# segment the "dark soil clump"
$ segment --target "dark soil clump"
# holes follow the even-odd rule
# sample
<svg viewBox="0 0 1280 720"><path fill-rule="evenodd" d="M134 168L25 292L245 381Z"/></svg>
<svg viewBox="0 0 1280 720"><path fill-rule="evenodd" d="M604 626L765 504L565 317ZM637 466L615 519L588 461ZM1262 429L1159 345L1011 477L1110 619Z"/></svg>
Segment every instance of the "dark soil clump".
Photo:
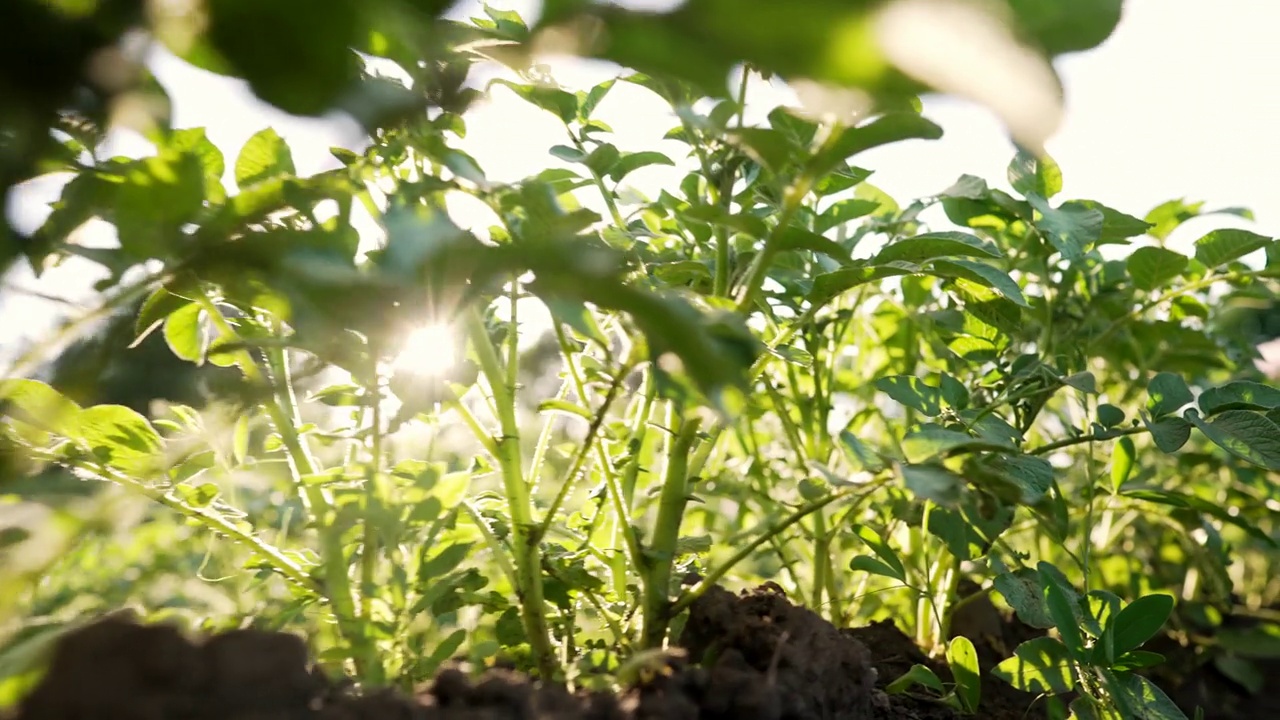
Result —
<svg viewBox="0 0 1280 720"><path fill-rule="evenodd" d="M720 588L714 588L693 605L680 642L694 660L710 661L712 677L733 671L752 678L755 689L758 700L780 704L780 718L826 718L832 720L852 720L869 717L876 678L868 648L844 635L811 610L791 604L777 585L768 584L738 597Z"/></svg>
<svg viewBox="0 0 1280 720"><path fill-rule="evenodd" d="M169 625L144 626L125 616L109 617L64 635L55 647L48 672L18 708L17 720L868 720L951 720L961 716L935 699L920 695L887 695L880 689L918 661L949 680L946 667L928 659L890 621L841 632L811 611L791 604L776 586L768 585L736 596L717 587L693 604L681 638L685 653L673 653L623 693L571 693L559 686L537 683L509 670L490 670L476 679L456 668L445 668L417 697L386 691L358 693L324 675L311 663L303 640L291 635L251 630L233 631L194 641ZM1021 694L984 677L980 717L995 720L1044 717Z"/></svg>

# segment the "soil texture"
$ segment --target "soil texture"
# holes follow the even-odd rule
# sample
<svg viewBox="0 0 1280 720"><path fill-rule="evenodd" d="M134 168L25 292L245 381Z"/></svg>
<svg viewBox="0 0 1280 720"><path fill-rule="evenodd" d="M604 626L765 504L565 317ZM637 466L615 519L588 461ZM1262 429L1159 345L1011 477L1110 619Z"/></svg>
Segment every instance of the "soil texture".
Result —
<svg viewBox="0 0 1280 720"><path fill-rule="evenodd" d="M778 587L769 584L737 595L716 587L693 604L680 639L680 647L621 693L571 693L561 686L538 683L510 670L492 669L475 678L452 666L441 670L431 683L412 696L387 690L359 692L322 674L311 662L304 642L294 635L242 629L195 640L168 625L143 625L126 615L110 616L66 634L56 643L46 674L18 708L13 720L952 720L962 716L1001 720L1046 718L1044 704L990 676L988 670L1020 641L1036 631L998 613L956 622L957 630L974 640L983 667L982 704L976 716L963 716L923 692L889 695L881 689L917 663L929 666L946 682L951 678L945 664L929 658L889 620L841 631L807 609L792 605ZM1274 705L1252 707L1252 718L1280 717ZM1208 714L1210 720L1244 716Z"/></svg>

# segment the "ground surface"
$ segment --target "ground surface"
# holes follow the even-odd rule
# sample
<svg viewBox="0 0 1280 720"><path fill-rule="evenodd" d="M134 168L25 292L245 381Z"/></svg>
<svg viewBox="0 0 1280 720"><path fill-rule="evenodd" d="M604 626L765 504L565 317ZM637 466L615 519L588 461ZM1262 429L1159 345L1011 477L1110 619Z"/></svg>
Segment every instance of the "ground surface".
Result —
<svg viewBox="0 0 1280 720"><path fill-rule="evenodd" d="M680 642L688 659L672 657L661 672L645 674L640 683L620 694L578 693L528 682L523 676L497 669L473 679L456 669L445 669L415 697L388 692L353 694L312 668L304 642L292 635L240 629L195 642L170 626L142 626L124 617L107 618L65 636L56 648L48 673L17 711L19 720L754 720L948 720L962 716L925 694L887 695L880 689L916 663L928 665L945 681L951 678L945 664L928 659L890 620L840 631L812 612L789 603L778 588L767 585L739 596L716 588L693 605ZM989 603L977 602L954 625L974 641L983 667L982 704L976 717L997 720L1047 718L1044 701L1017 691L986 673L1019 642L1038 632L1000 614ZM1167 688L1178 701L1206 705L1206 720L1280 718L1272 695L1250 696L1224 679L1192 668L1183 680L1168 681ZM1280 667L1262 666L1274 676Z"/></svg>

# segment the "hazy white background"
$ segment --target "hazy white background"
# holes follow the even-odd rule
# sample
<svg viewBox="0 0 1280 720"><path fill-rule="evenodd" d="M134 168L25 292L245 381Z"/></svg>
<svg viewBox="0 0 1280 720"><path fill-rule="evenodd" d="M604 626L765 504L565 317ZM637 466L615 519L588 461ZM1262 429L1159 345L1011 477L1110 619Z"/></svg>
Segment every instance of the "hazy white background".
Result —
<svg viewBox="0 0 1280 720"><path fill-rule="evenodd" d="M1224 216L1201 219L1182 227L1171 245L1184 248L1207 229L1234 224L1272 236L1280 234L1280 48L1273 38L1280 23L1280 5L1262 0L1127 0L1124 18L1113 36L1101 48L1057 61L1068 95L1064 126L1047 146L1065 175L1064 197L1094 199L1139 217L1163 201L1182 197L1206 201L1206 207L1245 206L1256 211L1256 224ZM304 174L335 166L327 148L360 144L359 130L346 118L306 119L287 116L257 101L242 83L202 72L159 55L152 68L173 97L175 127L202 126L227 157L228 186L236 152L250 134L272 125L291 145L298 171ZM905 143L861 155L857 164L876 170L875 183L900 200L938 192L966 172L1004 186L1005 166L1014 151L999 123L982 108L943 98L926 99L926 115L943 126L946 135L941 141ZM564 139L558 120L519 101L504 89L496 89L492 98L469 114L466 148L494 180L515 180L553 163L545 149ZM71 263L36 282L24 268L9 275L0 298L0 366L27 341L39 337L66 307L13 290L32 287L82 303L91 298L92 266ZM651 148L675 122L648 92L619 84L597 113L618 132L616 143L624 149ZM31 182L7 211L27 228L37 227L48 211L46 204L57 197L60 181ZM573 61L553 66L557 80L570 87L587 87L616 73L611 65ZM636 174L636 185L654 187L679 176L668 169L651 168ZM113 140L115 151L130 154L147 153L148 144L124 134ZM749 96L763 104L788 98L770 88L753 86ZM496 0L490 4L529 13L537 2ZM469 2L452 13L457 17L476 13L479 4ZM678 144L657 147L678 152Z"/></svg>

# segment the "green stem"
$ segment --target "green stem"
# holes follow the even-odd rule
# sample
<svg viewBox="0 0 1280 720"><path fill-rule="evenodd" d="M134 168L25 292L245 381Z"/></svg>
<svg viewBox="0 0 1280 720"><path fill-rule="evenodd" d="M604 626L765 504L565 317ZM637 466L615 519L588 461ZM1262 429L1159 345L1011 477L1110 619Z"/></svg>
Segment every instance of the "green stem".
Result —
<svg viewBox="0 0 1280 720"><path fill-rule="evenodd" d="M727 560L706 575L697 585L674 602L671 607L668 617L673 617L688 609L690 605L714 586L734 567L753 553L758 547L815 512L838 500L848 497L858 490L865 490L864 499L885 483L885 479L862 486L842 488L825 497L812 501L801 506L785 519L769 527L753 540L742 547Z"/></svg>
<svg viewBox="0 0 1280 720"><path fill-rule="evenodd" d="M557 663L546 612L541 569L542 560L538 527L533 518L533 502L523 472L515 405L515 389L510 385L498 353L478 310L471 308L466 313L467 333L480 362L480 368L489 385L501 434L494 442L496 453L495 459L500 468L512 526L511 533L517 579L515 590L519 597L522 617L536 666L542 678L549 681L556 675Z"/></svg>
<svg viewBox="0 0 1280 720"><path fill-rule="evenodd" d="M616 471L602 439L597 435L594 444L601 472L605 480L608 499L614 512L617 527L623 538L628 560L632 568L639 568L642 556L640 544L633 527L626 497ZM572 360L572 352L563 328L556 323L555 331L578 397L584 402L587 396L586 386L576 365Z"/></svg>
<svg viewBox="0 0 1280 720"><path fill-rule="evenodd" d="M684 420L669 442L665 475L660 493L658 513L644 568L642 623L643 632L642 647L647 648L661 648L666 638L671 577L677 550L681 523L688 500L688 461L690 452L697 439L700 419L695 417ZM678 421L676 405L669 404L667 422L670 427Z"/></svg>
<svg viewBox="0 0 1280 720"><path fill-rule="evenodd" d="M827 574L829 567L830 538L827 532L826 519L821 509L814 512L814 558L813 589L811 595L812 608L821 615L823 611L823 600L826 588Z"/></svg>
<svg viewBox="0 0 1280 720"><path fill-rule="evenodd" d="M560 489L544 516L539 533L543 537L550 531L555 517L576 481L584 466L610 408L617 395L627 371L625 369L616 375L600 408L595 414L586 436L563 478Z"/></svg>
<svg viewBox="0 0 1280 720"><path fill-rule="evenodd" d="M96 465L90 466L76 463L71 466L79 471L128 489L157 503L169 508L217 533L247 547L267 562L275 571L288 580L317 594L323 594L323 590L307 572L290 559L280 550L257 537L208 507L191 507L163 489L148 485L126 474L104 466ZM53 463L66 463L65 459L51 453L46 454L37 449L30 449L33 456Z"/></svg>
<svg viewBox="0 0 1280 720"><path fill-rule="evenodd" d="M316 528L320 540L326 598L343 637L355 647L361 649L356 658L357 674L365 675L364 658L370 641L358 622L347 562L340 531L331 522L332 503L325 489L306 480L319 472L319 467L297 429L302 425L290 377L287 352L279 345L264 349L270 376L264 373L248 350L242 349L235 351L237 363L248 382L271 387L273 400L263 403L268 415L285 449L293 483L298 492L309 522ZM205 311L224 343L234 346L242 345L239 336L210 297L199 291L195 299Z"/></svg>
<svg viewBox="0 0 1280 720"><path fill-rule="evenodd" d="M515 567L511 562L507 550L491 530L483 517L470 501L464 500L459 505L468 515L481 534L501 571L513 588L518 587L519 575Z"/></svg>
<svg viewBox="0 0 1280 720"><path fill-rule="evenodd" d="M1148 300L1125 316L1117 319L1105 328L1102 333L1092 339L1089 344L1090 349L1095 347L1125 324L1136 319L1149 310L1172 299L1213 286L1219 282L1248 279L1258 277L1271 277L1275 270L1266 268L1259 270L1229 273L1218 275L1210 275L1198 281Z"/></svg>
<svg viewBox="0 0 1280 720"><path fill-rule="evenodd" d="M1083 435L1053 442L1028 450L1026 454L1035 455L1043 455L1063 448L1086 443L1115 439L1123 436L1134 435L1149 432L1146 427L1132 427L1122 429L1108 430L1103 435L1093 434Z"/></svg>
<svg viewBox="0 0 1280 720"><path fill-rule="evenodd" d="M381 480L383 452L383 436L382 397L380 382L375 369L373 373L371 386L366 389L371 399L370 416L369 466L366 479L364 515L361 519L363 526L362 530L360 606L360 617L367 627L371 627L373 622L373 599L376 594L376 575L378 552L377 514L382 501ZM365 674L362 680L374 684L381 684L385 679L383 667L374 642L369 642L365 647Z"/></svg>

